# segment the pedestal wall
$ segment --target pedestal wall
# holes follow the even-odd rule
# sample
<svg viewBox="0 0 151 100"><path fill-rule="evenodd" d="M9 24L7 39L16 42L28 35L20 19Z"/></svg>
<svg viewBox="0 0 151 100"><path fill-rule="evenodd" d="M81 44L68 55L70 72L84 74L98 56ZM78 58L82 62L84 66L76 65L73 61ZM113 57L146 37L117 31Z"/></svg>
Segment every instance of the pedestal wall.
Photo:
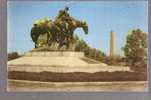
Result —
<svg viewBox="0 0 151 100"><path fill-rule="evenodd" d="M50 51L52 52L45 51L41 51L39 52L29 52L26 54L24 55L27 56L42 56L51 57L56 56L54 57L59 56L72 57L84 57L84 53L83 52L79 52L65 51L52 51L54 52Z"/></svg>

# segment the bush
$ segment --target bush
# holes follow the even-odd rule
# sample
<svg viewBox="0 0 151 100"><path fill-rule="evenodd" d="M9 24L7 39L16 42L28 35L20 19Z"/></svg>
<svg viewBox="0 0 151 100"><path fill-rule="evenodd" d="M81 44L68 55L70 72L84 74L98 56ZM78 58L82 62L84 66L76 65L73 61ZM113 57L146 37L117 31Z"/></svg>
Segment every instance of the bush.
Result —
<svg viewBox="0 0 151 100"><path fill-rule="evenodd" d="M8 61L21 57L20 56L17 52L11 52L13 53L9 53L8 56Z"/></svg>
<svg viewBox="0 0 151 100"><path fill-rule="evenodd" d="M106 56L103 61L105 63L109 65L125 65L125 63L124 58L123 58L119 56L109 57L111 56Z"/></svg>

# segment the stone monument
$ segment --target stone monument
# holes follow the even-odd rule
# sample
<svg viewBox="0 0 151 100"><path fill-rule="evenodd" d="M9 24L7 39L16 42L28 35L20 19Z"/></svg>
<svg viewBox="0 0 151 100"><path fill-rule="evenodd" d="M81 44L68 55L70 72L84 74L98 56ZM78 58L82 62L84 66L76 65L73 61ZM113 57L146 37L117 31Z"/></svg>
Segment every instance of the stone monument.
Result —
<svg viewBox="0 0 151 100"><path fill-rule="evenodd" d="M67 50L74 51L75 40L74 35L74 30L78 28L82 28L86 35L87 33L88 35L88 27L86 22L82 21L80 21L70 16L68 12L69 8L67 6L64 10L60 10L58 15L55 19L54 21L47 19L40 21L38 22L40 23L35 23L31 30L31 37L35 45L35 48L44 48L50 50L62 50L69 51Z"/></svg>
<svg viewBox="0 0 151 100"><path fill-rule="evenodd" d="M38 72L45 72L43 71L52 72L64 72L62 73L71 72L87 72L91 73L103 71L110 71L108 72L117 71L130 71L129 67L120 67L108 66L105 64L86 57L85 56L83 52L76 52L74 51L76 44L76 40L74 37L74 30L77 28L82 28L86 35L87 33L88 35L88 27L86 22L82 21L80 21L70 16L68 12L69 8L68 7L64 8L66 9L60 10L58 15L55 19L54 21L49 19L41 20L34 24L34 25L31 30L31 37L34 43L35 47L34 49L30 51L22 57L19 58L8 62L8 71Z"/></svg>
<svg viewBox="0 0 151 100"><path fill-rule="evenodd" d="M115 55L115 34L112 30L110 33L110 57L114 57Z"/></svg>

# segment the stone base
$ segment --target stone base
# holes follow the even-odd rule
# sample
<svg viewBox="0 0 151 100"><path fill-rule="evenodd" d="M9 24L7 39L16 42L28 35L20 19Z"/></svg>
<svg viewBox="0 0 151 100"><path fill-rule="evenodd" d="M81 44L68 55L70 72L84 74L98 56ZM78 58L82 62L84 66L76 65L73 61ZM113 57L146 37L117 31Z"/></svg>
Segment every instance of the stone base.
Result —
<svg viewBox="0 0 151 100"><path fill-rule="evenodd" d="M109 66L105 64L98 61L97 61L84 57L84 53L80 52L65 52L61 51L56 52L57 51L53 52L30 52L26 54L25 55L25 56L19 58L14 60L9 61L8 64L8 71L18 71L35 72L41 72L45 71L52 72L64 72L62 73L71 72L87 72L91 73L105 71L111 72L118 71L131 71L129 67L121 66Z"/></svg>
<svg viewBox="0 0 151 100"><path fill-rule="evenodd" d="M29 52L26 54L24 55L27 56L33 56L46 57L84 57L84 53L83 52L79 52L67 51L51 51L53 52L47 51L42 51L40 52Z"/></svg>

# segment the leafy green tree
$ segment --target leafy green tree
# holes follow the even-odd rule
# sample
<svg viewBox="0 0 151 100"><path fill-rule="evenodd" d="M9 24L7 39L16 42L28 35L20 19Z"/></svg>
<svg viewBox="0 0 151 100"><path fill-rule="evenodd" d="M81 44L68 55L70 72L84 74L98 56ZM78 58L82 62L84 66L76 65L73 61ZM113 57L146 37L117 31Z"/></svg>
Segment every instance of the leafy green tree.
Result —
<svg viewBox="0 0 151 100"><path fill-rule="evenodd" d="M124 53L126 61L129 65L136 67L143 67L147 66L147 34L142 31L140 29L136 29L132 31L130 35L129 33L126 39L126 43L124 47L123 48Z"/></svg>
<svg viewBox="0 0 151 100"><path fill-rule="evenodd" d="M84 52L86 57L100 61L104 61L103 60L106 56L104 53L97 49L93 48L92 48L83 40L78 38L78 36L74 37L76 38L76 42L77 44L75 50L75 51L79 51Z"/></svg>

